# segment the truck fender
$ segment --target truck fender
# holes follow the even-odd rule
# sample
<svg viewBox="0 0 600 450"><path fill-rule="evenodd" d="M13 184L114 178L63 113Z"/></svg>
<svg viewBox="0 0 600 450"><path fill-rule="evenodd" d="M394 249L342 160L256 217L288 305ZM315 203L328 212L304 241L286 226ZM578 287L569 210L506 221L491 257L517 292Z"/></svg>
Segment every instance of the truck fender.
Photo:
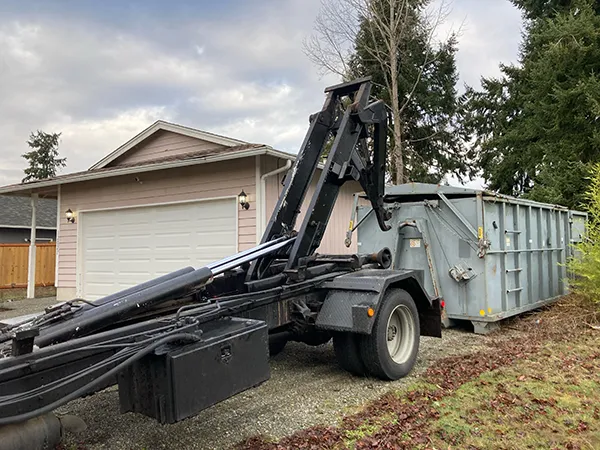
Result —
<svg viewBox="0 0 600 450"><path fill-rule="evenodd" d="M412 297L418 309L421 333L425 336L441 337L441 312L439 299L430 297L423 287L423 270L398 270L366 269L340 276L321 285L327 292L324 302L317 316L316 327L324 330L370 334L382 300L387 290L391 288L400 288L406 290ZM374 314L369 314L369 309L373 310Z"/></svg>

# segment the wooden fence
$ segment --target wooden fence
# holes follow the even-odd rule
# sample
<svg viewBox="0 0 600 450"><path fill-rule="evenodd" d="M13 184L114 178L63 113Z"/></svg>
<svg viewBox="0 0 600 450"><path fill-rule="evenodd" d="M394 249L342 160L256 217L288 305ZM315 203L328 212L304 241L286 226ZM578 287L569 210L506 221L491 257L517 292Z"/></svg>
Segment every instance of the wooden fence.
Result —
<svg viewBox="0 0 600 450"><path fill-rule="evenodd" d="M28 275L29 244L0 244L0 289L7 288L12 288L27 287ZM36 286L53 286L55 281L55 268L56 242L50 243L40 243L36 244Z"/></svg>

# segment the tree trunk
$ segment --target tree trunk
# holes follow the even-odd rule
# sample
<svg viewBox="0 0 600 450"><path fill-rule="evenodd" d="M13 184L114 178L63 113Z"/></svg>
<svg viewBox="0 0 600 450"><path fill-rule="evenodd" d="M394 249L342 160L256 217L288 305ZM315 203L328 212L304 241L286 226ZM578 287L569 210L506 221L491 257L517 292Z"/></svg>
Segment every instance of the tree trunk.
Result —
<svg viewBox="0 0 600 450"><path fill-rule="evenodd" d="M391 95L391 104L393 123L393 132L394 144L392 156L395 167L395 179L393 180L395 184L401 184L405 182L404 169L404 158L402 146L402 130L400 116L400 107L398 87L398 74L397 53L393 50L390 55L390 73ZM395 39L392 39L391 48L396 49Z"/></svg>

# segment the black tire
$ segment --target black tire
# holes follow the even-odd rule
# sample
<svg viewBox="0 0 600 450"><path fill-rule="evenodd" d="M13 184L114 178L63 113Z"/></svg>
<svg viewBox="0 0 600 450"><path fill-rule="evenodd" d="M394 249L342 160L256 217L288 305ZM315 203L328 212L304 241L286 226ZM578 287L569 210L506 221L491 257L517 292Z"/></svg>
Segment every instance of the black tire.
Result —
<svg viewBox="0 0 600 450"><path fill-rule="evenodd" d="M371 335L365 336L360 340L360 347L362 360L369 374L384 380L396 380L409 374L415 364L418 352L420 331L418 313L414 300L409 293L402 289L390 289L385 295L375 321ZM388 341L393 348L392 352L388 347ZM392 358L391 351L397 359Z"/></svg>
<svg viewBox="0 0 600 450"><path fill-rule="evenodd" d="M285 339L278 338L274 339L270 338L269 341L269 357L273 357L277 355L283 351L288 341Z"/></svg>
<svg viewBox="0 0 600 450"><path fill-rule="evenodd" d="M345 370L354 375L360 376L364 376L367 372L361 356L360 347L360 339L363 337L353 333L340 332L333 335L333 344L336 358L340 366Z"/></svg>
<svg viewBox="0 0 600 450"><path fill-rule="evenodd" d="M292 338L294 341L303 343L310 346L319 346L328 343L331 339L331 333L327 331L315 330L311 330L311 331L303 333L299 335L294 335Z"/></svg>

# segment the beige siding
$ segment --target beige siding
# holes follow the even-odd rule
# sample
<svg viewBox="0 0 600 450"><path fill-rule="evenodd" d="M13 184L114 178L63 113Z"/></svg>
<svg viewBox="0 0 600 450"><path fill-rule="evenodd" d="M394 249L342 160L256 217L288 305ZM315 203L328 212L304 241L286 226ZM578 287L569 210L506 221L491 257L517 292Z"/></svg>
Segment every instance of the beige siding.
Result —
<svg viewBox="0 0 600 450"><path fill-rule="evenodd" d="M117 166L123 164L139 163L163 157L169 157L192 152L216 150L226 147L221 145L164 130L160 130L134 148L130 150L114 161L109 164L109 167Z"/></svg>
<svg viewBox="0 0 600 450"><path fill-rule="evenodd" d="M342 188L339 195L323 239L321 245L317 251L321 253L337 254L354 253L357 251L356 240L355 238L350 248L344 246L345 235L351 215L353 203L353 194L362 190L359 183L353 182L345 184ZM276 177L267 178L266 187L266 198L267 210L266 222L267 224L282 189L281 181L283 180L283 173ZM298 219L296 223L296 229L300 228L302 222L318 181L318 178L321 174L321 170L317 170L305 199ZM285 162L272 157L267 157L262 164L263 173L270 171L283 166Z"/></svg>
<svg viewBox="0 0 600 450"><path fill-rule="evenodd" d="M139 174L140 182L136 181L134 175L116 177L109 180L98 180L61 186L61 206L63 210L70 209L77 214L82 211L127 207L203 199L237 196L242 189L249 195L250 210L238 210L238 250L250 249L255 243L255 220L256 216L255 173L254 157L175 169ZM77 223L71 224L61 220L59 238L58 286L62 288L73 288L76 284L77 256Z"/></svg>
<svg viewBox="0 0 600 450"><path fill-rule="evenodd" d="M353 194L362 190L359 183L353 182L347 182L341 189L339 194L323 240L318 250L320 253L335 254L357 253L356 235L353 236L351 247L346 247L344 243L351 215L353 204Z"/></svg>
<svg viewBox="0 0 600 450"><path fill-rule="evenodd" d="M250 209L246 210L238 209L238 250L244 250L256 245L256 182L255 161L254 157L140 174L138 183L133 175L66 185L61 186L61 210L71 209L77 214L83 211L128 207L235 196L243 189L249 195ZM358 183L347 183L341 191L319 252L324 253L356 253L356 241L349 250L343 244L352 206L352 194L360 189ZM57 286L66 297L74 296L77 280L77 241L78 223L70 224L61 219L59 237L58 277ZM266 221L268 221L281 190L284 173L266 179ZM286 161L270 156L261 156L260 173L266 173L284 165ZM299 228L317 181L315 176L296 227Z"/></svg>
<svg viewBox="0 0 600 450"><path fill-rule="evenodd" d="M266 227L270 218L277 201L282 190L282 185L281 183L286 173L280 173L280 174L266 178L265 183L266 204L264 225ZM272 171L284 166L286 161L279 158L268 156L261 156L261 173L264 174Z"/></svg>

